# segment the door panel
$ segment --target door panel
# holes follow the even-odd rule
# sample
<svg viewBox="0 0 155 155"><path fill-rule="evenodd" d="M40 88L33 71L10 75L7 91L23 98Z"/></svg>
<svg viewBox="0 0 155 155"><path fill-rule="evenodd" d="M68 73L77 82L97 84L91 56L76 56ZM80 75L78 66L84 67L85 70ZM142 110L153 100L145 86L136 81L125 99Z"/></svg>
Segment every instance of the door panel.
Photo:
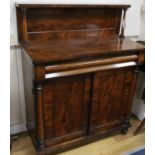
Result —
<svg viewBox="0 0 155 155"><path fill-rule="evenodd" d="M129 69L124 69L104 71L96 72L94 75L93 88L92 105L91 109L90 130L91 133L104 132L106 132L112 129L119 127L121 124L125 119L125 118L130 112L131 105L132 101L133 91L135 83L135 70L136 69L133 68Z"/></svg>
<svg viewBox="0 0 155 155"><path fill-rule="evenodd" d="M43 89L43 93L44 99L43 97L44 107L44 119L45 139L51 139L56 142L68 140L86 135L87 131L88 106L89 102L90 88L90 79L88 75L84 75L80 76L76 76L54 79L46 84L45 83Z"/></svg>

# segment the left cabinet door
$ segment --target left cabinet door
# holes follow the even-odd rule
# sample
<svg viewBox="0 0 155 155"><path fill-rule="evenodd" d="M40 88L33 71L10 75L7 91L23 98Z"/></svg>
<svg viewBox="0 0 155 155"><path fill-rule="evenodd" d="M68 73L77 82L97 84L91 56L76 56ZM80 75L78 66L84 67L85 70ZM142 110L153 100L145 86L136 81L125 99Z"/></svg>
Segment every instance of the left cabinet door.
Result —
<svg viewBox="0 0 155 155"><path fill-rule="evenodd" d="M47 145L53 145L75 139L83 139L87 134L88 111L90 94L90 76L88 75L77 75L75 76L58 78L54 79L52 79L44 84L43 87L43 99L44 121L44 131L45 139L47 143Z"/></svg>

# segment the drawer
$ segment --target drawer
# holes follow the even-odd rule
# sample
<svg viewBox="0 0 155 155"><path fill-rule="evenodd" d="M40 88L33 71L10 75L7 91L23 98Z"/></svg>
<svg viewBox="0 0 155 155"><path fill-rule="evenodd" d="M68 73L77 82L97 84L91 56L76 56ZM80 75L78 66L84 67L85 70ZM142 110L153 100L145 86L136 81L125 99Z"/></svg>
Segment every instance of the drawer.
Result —
<svg viewBox="0 0 155 155"><path fill-rule="evenodd" d="M126 56L122 56L109 58L104 58L89 60L85 60L77 62L63 63L49 66L45 66L45 79L48 79L57 77L61 77L65 76L81 74L93 72L97 71L113 69L118 68L128 67L132 66L136 66L138 61L138 56L136 55L130 55Z"/></svg>

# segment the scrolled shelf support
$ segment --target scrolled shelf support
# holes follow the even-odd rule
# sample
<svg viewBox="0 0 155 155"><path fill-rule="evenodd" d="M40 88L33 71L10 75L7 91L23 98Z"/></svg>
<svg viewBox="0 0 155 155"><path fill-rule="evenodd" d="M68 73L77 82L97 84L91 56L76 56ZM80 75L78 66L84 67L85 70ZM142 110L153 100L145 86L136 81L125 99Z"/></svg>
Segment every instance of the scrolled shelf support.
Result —
<svg viewBox="0 0 155 155"><path fill-rule="evenodd" d="M120 38L124 38L126 36L124 34L126 26L126 14L127 8L123 8L122 11L123 11L123 15L121 25L121 29Z"/></svg>

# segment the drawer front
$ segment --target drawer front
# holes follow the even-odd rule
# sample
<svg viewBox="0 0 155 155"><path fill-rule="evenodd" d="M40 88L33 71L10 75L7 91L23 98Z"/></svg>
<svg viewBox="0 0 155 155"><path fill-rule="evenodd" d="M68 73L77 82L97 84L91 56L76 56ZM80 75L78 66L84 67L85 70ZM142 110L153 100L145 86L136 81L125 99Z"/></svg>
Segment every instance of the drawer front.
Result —
<svg viewBox="0 0 155 155"><path fill-rule="evenodd" d="M49 79L57 77L62 77L72 75L76 75L85 73L89 73L97 71L107 70L115 68L120 68L128 66L133 66L137 65L138 61L138 56L136 55L129 55L127 56L119 56L111 58L104 58L89 60L82 60L77 62L67 63L58 64L49 66L45 66L45 79Z"/></svg>

